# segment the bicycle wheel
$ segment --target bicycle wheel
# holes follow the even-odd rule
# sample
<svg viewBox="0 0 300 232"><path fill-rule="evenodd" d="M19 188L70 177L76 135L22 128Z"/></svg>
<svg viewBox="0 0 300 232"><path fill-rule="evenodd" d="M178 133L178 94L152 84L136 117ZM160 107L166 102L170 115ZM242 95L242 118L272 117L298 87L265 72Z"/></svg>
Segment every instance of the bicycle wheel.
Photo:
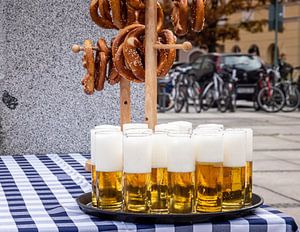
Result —
<svg viewBox="0 0 300 232"><path fill-rule="evenodd" d="M200 100L201 88L199 84L197 83L199 82L194 82L192 86L193 98L192 98L194 106L196 113L200 113L201 111L201 105Z"/></svg>
<svg viewBox="0 0 300 232"><path fill-rule="evenodd" d="M183 89L184 88L178 88L178 89L176 88L177 92L176 90L174 101L174 109L176 113L180 113L182 110L185 104L186 98L185 93Z"/></svg>
<svg viewBox="0 0 300 232"><path fill-rule="evenodd" d="M282 109L283 112L290 112L295 111L298 107L300 103L300 95L298 90L296 86L294 85L290 86L285 92L284 90L285 100L285 104L283 108Z"/></svg>
<svg viewBox="0 0 300 232"><path fill-rule="evenodd" d="M280 89L276 87L272 87L268 88L269 87L263 87L259 92L257 98L258 104L262 110L263 109L266 112L276 112L280 111L283 107L285 102L283 93Z"/></svg>
<svg viewBox="0 0 300 232"><path fill-rule="evenodd" d="M221 94L221 95L218 100L217 102L218 108L219 111L223 113L225 113L229 107L231 98L230 98L228 89L226 87Z"/></svg>
<svg viewBox="0 0 300 232"><path fill-rule="evenodd" d="M214 102L214 91L212 86L205 94L200 97L200 102L201 110L202 108L205 112L206 111L211 107L213 106Z"/></svg>
<svg viewBox="0 0 300 232"><path fill-rule="evenodd" d="M159 112L163 112L171 110L174 106L174 102L172 98L171 99L171 94L167 93L163 94L158 94L157 105L157 109Z"/></svg>

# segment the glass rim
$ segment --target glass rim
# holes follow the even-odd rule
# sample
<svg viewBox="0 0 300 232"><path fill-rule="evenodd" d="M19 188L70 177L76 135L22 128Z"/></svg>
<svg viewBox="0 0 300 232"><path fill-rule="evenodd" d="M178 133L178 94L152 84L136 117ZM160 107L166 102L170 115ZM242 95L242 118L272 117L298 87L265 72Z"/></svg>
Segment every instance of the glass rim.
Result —
<svg viewBox="0 0 300 232"><path fill-rule="evenodd" d="M224 135L224 131L222 130L194 130L192 135L197 136L201 135L208 136L217 136L222 135L222 136Z"/></svg>
<svg viewBox="0 0 300 232"><path fill-rule="evenodd" d="M149 136L153 134L153 130L148 128L130 128L132 129L128 129L124 131L123 130L123 135L129 137L134 137Z"/></svg>

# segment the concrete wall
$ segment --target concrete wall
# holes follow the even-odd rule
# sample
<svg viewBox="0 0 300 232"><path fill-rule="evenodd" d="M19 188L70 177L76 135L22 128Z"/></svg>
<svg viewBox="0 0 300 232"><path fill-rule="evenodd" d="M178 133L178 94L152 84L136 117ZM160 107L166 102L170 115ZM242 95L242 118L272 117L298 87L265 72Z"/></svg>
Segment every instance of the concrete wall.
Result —
<svg viewBox="0 0 300 232"><path fill-rule="evenodd" d="M89 129L98 124L108 123L119 124L119 86L106 86L104 92L98 92L92 96L84 95L80 81L85 73L81 63L81 55L71 53L70 48L73 43L82 43L84 39L90 38L96 41L101 35L109 40L117 32L107 30L103 30L96 26L90 19L88 11L88 1L75 0L69 1L53 0L49 1L43 0L0 0L0 100L0 154L53 153L76 152L87 152L89 148ZM144 102L143 85L134 85L132 98L133 104L132 109L133 121L143 121L143 108Z"/></svg>

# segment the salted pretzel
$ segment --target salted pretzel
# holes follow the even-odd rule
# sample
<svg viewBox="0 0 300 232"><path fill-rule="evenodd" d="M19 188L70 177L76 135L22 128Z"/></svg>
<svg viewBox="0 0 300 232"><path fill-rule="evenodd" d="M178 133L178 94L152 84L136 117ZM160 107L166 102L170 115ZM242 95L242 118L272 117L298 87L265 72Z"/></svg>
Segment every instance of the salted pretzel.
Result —
<svg viewBox="0 0 300 232"><path fill-rule="evenodd" d="M203 29L205 18L204 6L205 2L202 0L193 0L191 8L192 12L192 20L193 18L192 24L192 28L195 32L199 32Z"/></svg>
<svg viewBox="0 0 300 232"><path fill-rule="evenodd" d="M172 66L176 58L176 49L160 49L158 53L158 59L157 76L160 77L164 77L168 72ZM159 42L163 44L176 44L176 38L173 33L172 31L166 29L159 33Z"/></svg>
<svg viewBox="0 0 300 232"><path fill-rule="evenodd" d="M144 25L135 29L128 33L125 40L123 44L123 54L127 64L134 75L138 80L143 81L145 80L144 57L144 46L142 41L140 41L140 37L145 34L145 27Z"/></svg>
<svg viewBox="0 0 300 232"><path fill-rule="evenodd" d="M98 92L99 91L103 90L105 81L106 80L107 66L110 59L111 53L110 49L108 48L106 43L104 39L102 38L100 38L97 43L98 51L96 52L95 67L95 88Z"/></svg>
<svg viewBox="0 0 300 232"><path fill-rule="evenodd" d="M84 92L87 94L93 94L94 90L94 84L95 68L94 55L92 47L93 47L93 44L91 40L86 40L84 41L83 56L83 65L87 70L87 72L81 83L84 87Z"/></svg>
<svg viewBox="0 0 300 232"><path fill-rule="evenodd" d="M112 85L119 83L121 77L118 72L114 65L114 63L112 59L110 59L109 67L109 71L108 82L111 86Z"/></svg>
<svg viewBox="0 0 300 232"><path fill-rule="evenodd" d="M185 35L188 31L188 18L189 14L188 9L188 0L173 0L173 6L171 14L171 16L174 28L174 31L176 35L181 36Z"/></svg>
<svg viewBox="0 0 300 232"><path fill-rule="evenodd" d="M124 10L126 11L126 8L124 8L124 4L125 3L121 2L125 0L109 0L112 14L112 21L115 26L120 29L124 27L126 22L124 22L124 19L122 15Z"/></svg>
<svg viewBox="0 0 300 232"><path fill-rule="evenodd" d="M91 0L90 5L90 15L93 21L99 26L107 29L111 29L116 28L112 21L106 18L102 15L99 15L98 8L99 10L99 0Z"/></svg>

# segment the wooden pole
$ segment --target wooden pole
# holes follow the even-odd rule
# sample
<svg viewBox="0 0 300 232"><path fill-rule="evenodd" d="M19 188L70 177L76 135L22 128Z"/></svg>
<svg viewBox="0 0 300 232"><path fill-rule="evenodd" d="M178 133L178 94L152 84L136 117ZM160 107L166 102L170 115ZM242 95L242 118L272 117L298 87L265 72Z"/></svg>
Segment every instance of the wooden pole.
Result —
<svg viewBox="0 0 300 232"><path fill-rule="evenodd" d="M157 77L156 73L157 67L157 52L154 46L157 40L157 30L156 32L157 24L157 0L146 0L145 23L145 83L145 121L149 124L149 128L153 129L157 123Z"/></svg>
<svg viewBox="0 0 300 232"><path fill-rule="evenodd" d="M120 123L121 127L126 123L130 123L131 121L131 108L130 89L130 81L126 80L125 78L121 78L120 81Z"/></svg>

